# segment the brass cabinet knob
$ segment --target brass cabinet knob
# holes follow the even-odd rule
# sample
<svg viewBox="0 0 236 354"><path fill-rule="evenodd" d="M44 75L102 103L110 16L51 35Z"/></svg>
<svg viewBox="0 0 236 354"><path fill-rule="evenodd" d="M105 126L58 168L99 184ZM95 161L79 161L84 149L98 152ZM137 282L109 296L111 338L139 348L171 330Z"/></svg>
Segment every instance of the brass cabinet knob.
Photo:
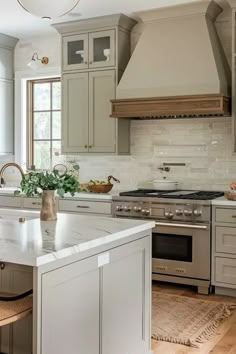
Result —
<svg viewBox="0 0 236 354"><path fill-rule="evenodd" d="M0 269L3 270L5 269L5 263L1 263L0 265Z"/></svg>
<svg viewBox="0 0 236 354"><path fill-rule="evenodd" d="M85 145L84 148L87 149L88 147L88 145Z"/></svg>
<svg viewBox="0 0 236 354"><path fill-rule="evenodd" d="M93 148L92 147L92 145L89 145L89 149Z"/></svg>

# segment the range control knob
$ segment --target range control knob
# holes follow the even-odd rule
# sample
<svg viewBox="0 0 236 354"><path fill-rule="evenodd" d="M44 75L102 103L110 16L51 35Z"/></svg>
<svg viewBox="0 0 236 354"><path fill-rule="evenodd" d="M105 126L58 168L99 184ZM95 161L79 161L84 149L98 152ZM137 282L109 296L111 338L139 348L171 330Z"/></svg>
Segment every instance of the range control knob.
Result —
<svg viewBox="0 0 236 354"><path fill-rule="evenodd" d="M142 211L141 211L144 216L149 216L150 214L150 210L148 209L142 209Z"/></svg>
<svg viewBox="0 0 236 354"><path fill-rule="evenodd" d="M165 217L168 219L172 219L174 215L171 211L167 211L166 213L165 211Z"/></svg>
<svg viewBox="0 0 236 354"><path fill-rule="evenodd" d="M116 211L123 211L123 206L118 205L117 207L116 205Z"/></svg>
<svg viewBox="0 0 236 354"><path fill-rule="evenodd" d="M131 210L130 206L125 206L124 209L125 213L126 212L132 211Z"/></svg>
<svg viewBox="0 0 236 354"><path fill-rule="evenodd" d="M177 209L175 212L177 216L182 216L183 214L183 210L181 209Z"/></svg>
<svg viewBox="0 0 236 354"><path fill-rule="evenodd" d="M140 207L136 206L132 209L136 212L141 212L142 210L142 208Z"/></svg>
<svg viewBox="0 0 236 354"><path fill-rule="evenodd" d="M193 212L192 214L192 210L184 210L184 215L187 216L192 216Z"/></svg>
<svg viewBox="0 0 236 354"><path fill-rule="evenodd" d="M199 217L202 215L202 211L198 209L195 209L193 212L194 216Z"/></svg>

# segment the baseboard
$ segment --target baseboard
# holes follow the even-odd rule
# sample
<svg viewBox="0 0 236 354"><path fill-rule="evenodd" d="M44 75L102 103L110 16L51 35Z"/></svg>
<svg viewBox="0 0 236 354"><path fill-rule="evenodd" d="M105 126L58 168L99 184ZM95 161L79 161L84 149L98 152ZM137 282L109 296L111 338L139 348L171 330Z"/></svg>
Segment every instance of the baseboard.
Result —
<svg viewBox="0 0 236 354"><path fill-rule="evenodd" d="M216 286L215 289L215 294L218 295L222 295L227 296L236 297L236 289L232 289L220 287Z"/></svg>

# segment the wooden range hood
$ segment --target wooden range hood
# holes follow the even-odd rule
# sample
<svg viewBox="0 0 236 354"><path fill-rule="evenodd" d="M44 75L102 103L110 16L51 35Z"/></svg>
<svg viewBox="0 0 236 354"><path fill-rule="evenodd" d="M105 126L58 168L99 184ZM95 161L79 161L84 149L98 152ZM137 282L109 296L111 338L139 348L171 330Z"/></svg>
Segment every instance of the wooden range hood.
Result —
<svg viewBox="0 0 236 354"><path fill-rule="evenodd" d="M111 100L112 106L112 112L111 117L118 118L141 119L153 119L176 118L201 117L218 116L230 116L231 112L231 99L228 97L221 94L206 94L202 95L179 96L167 97L145 98L118 99Z"/></svg>

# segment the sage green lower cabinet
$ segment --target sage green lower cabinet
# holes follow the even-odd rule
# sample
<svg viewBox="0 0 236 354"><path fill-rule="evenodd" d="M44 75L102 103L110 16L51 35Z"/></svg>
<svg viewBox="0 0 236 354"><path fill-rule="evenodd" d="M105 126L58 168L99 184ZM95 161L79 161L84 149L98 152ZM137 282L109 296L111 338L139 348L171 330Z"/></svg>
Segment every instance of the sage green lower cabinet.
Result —
<svg viewBox="0 0 236 354"><path fill-rule="evenodd" d="M232 207L224 206L214 206L213 209L212 232L212 283L215 287L215 292L218 294L236 296L236 208Z"/></svg>
<svg viewBox="0 0 236 354"><path fill-rule="evenodd" d="M30 316L17 322L12 325L2 327L1 330L0 351L4 353L15 354L32 354L32 316ZM33 284L33 271L31 267L24 266L7 263L3 264L4 269L1 269L0 274L0 278L1 292L13 294L17 294L22 293L32 288Z"/></svg>
<svg viewBox="0 0 236 354"><path fill-rule="evenodd" d="M150 349L150 336L151 280L151 235L145 237L105 251L82 260L61 266L57 269L47 270L43 275L38 274L37 309L34 314L37 325L35 329L35 337L34 354L63 354L67 353L72 354L148 354Z"/></svg>

